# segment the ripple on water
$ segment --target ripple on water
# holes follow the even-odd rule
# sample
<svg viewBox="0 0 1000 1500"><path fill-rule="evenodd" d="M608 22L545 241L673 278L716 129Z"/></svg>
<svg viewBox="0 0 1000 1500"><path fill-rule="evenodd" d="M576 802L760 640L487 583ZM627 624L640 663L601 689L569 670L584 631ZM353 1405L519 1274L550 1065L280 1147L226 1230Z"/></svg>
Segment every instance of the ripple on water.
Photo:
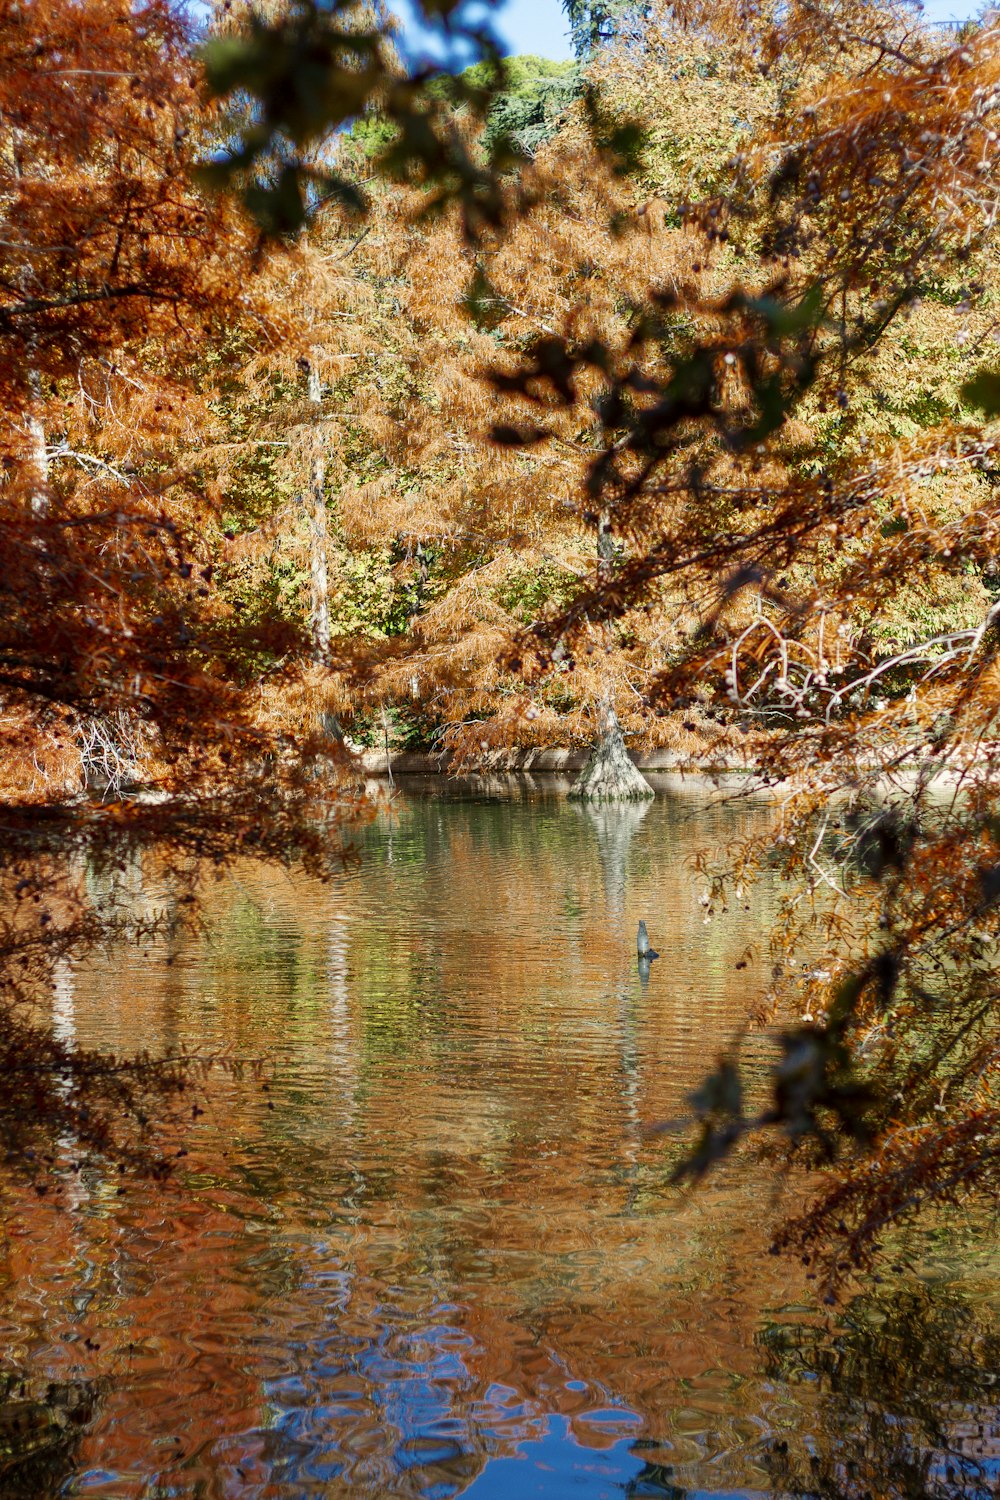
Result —
<svg viewBox="0 0 1000 1500"><path fill-rule="evenodd" d="M209 1077L177 1184L165 1191L87 1178L68 1211L25 1197L8 1214L2 1335L13 1359L52 1378L107 1380L96 1420L76 1438L57 1486L103 1496L299 1497L304 1495L492 1500L804 1492L812 1484L811 1453L859 1463L874 1494L895 1463L872 1449L873 1431L924 1443L914 1405L920 1395L879 1365L880 1390L865 1382L865 1317L893 1329L892 1349L909 1349L897 1302L859 1306L835 1354L841 1379L860 1371L846 1406L828 1375L830 1345L791 1266L764 1256L772 1181L747 1165L720 1172L693 1195L670 1187L671 1138L648 1131L685 1113L687 1095L744 1022L761 964L735 969L766 925L776 894L765 886L749 896L750 909L706 924L689 858L699 846L759 835L767 812L664 798L642 808L587 810L546 794L513 803L409 796L361 836L360 861L329 886L248 866L209 888L210 937L121 952L74 976L74 1018L81 1042L124 1051L182 1046L272 1058L264 1077ZM986 1314L999 1279L991 1268L980 1302L964 1291L945 1245L932 1245L940 1272L912 1324L937 1327L955 1297L955 1326L977 1330L977 1358L955 1343L964 1388L991 1357ZM966 1400L957 1381L947 1412L957 1442L990 1429L981 1394ZM644 984L636 971L633 934L641 916L663 957ZM776 1434L803 1471L770 1481ZM157 898L155 860L130 887L138 907ZM762 1040L749 1047L752 1087L769 1055ZM909 1420L868 1421L883 1401Z"/></svg>

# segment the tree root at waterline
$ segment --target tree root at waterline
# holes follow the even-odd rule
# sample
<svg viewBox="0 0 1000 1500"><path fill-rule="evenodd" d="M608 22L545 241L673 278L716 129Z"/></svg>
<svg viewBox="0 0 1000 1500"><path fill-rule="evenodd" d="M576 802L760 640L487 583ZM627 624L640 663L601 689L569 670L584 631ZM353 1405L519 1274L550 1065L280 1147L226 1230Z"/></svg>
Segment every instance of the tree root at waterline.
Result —
<svg viewBox="0 0 1000 1500"><path fill-rule="evenodd" d="M586 764L568 794L571 799L594 802L633 802L652 798L655 794L648 782L629 757L615 712L609 701L602 699L598 712L598 737Z"/></svg>

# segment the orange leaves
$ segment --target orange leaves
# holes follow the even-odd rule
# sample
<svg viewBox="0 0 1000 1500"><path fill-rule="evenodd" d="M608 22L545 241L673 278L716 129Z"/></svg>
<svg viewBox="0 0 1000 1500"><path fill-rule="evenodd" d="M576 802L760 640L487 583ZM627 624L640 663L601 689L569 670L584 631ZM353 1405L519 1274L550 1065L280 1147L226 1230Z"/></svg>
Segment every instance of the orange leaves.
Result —
<svg viewBox="0 0 1000 1500"><path fill-rule="evenodd" d="M216 315L239 287L225 270L241 242L248 254L251 240L230 210L198 201L181 183L200 127L184 21L168 0L146 4L139 28L133 8L116 0L91 0L80 8L46 3L26 11L8 0L0 9L0 117L4 121L0 170L6 225L0 260L0 348L7 399L23 402L28 363L40 380L72 373L80 356L183 325L185 309L197 327Z"/></svg>
<svg viewBox="0 0 1000 1500"><path fill-rule="evenodd" d="M218 593L213 550L223 531L218 455L235 367L255 343L276 342L290 326L284 310L271 304L265 277L254 278L254 235L231 203L202 196L190 184L190 169L217 124L201 102L188 22L171 0L151 0L140 9L119 0L88 0L74 7L44 2L27 8L0 1L0 182L6 225L0 251L0 390L11 418L2 441L7 473L0 512L8 606L0 630L0 688L18 719L36 706L40 755L48 754L43 703L63 703L73 716L81 765L118 759L122 743L134 747L138 774L191 788L203 780L221 738L233 773L261 754L262 737L246 699L247 679L288 652L296 634L285 620L245 625Z"/></svg>

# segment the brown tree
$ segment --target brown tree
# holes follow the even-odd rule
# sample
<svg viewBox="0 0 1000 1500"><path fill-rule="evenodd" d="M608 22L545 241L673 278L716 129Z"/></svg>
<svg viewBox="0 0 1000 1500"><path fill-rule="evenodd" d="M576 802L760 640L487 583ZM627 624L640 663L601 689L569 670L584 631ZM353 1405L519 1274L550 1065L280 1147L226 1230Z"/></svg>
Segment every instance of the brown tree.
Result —
<svg viewBox="0 0 1000 1500"><path fill-rule="evenodd" d="M62 1127L81 1143L143 1155L131 1131L147 1117L146 1095L179 1090L187 1071L178 1061L123 1063L81 1055L37 1025L31 1006L50 991L59 964L120 928L121 913L96 909L86 894L86 864L123 858L121 842L162 841L174 921L192 912L199 854L221 863L238 848L284 859L300 847L322 867L334 855L321 826L344 791L336 764L312 728L278 735L262 701L261 676L275 697L296 693L294 662L309 651L305 634L279 621L245 623L214 587L223 524L200 457L233 346L276 338L280 322L253 284L256 235L239 210L192 187L192 171L213 130L182 9L159 1L137 7L112 0L26 6L0 5L0 387L9 419L3 434L0 533L4 606L0 628L4 821L0 982L7 1089L0 1127L5 1147L21 1155ZM145 786L145 799L117 800L137 780Z"/></svg>
<svg viewBox="0 0 1000 1500"><path fill-rule="evenodd" d="M665 204L663 259L686 242L699 278L655 271L621 327L595 326L592 300L572 286L557 319L493 358L498 455L491 477L503 504L576 447L567 514L623 541L616 567L597 566L504 654L492 628L488 688L526 704L563 664L580 663L606 632L670 597L684 626L642 694L653 711L708 712L734 743L767 726L757 754L763 778L786 788L771 845L758 841L708 882L709 916L760 861L777 858L814 899L795 899L774 940L775 998L787 1016L770 1106L750 1113L730 1060L697 1097L701 1140L686 1169L701 1170L753 1131L782 1132L797 1160L834 1167L828 1186L786 1242L834 1245L828 1266L834 1278L873 1251L891 1224L925 1204L996 1189L996 905L994 579L997 544L993 483L997 379L984 352L994 274L997 31L989 19L958 37L915 26L904 6L793 4L773 14L739 6L671 5L620 35L605 65L640 72L654 53L727 51L734 72L774 82L772 110L744 135L741 159L710 182L688 183ZM447 660L471 664L486 631L456 612ZM456 305L438 262L436 297ZM493 260L477 282L480 293L499 276ZM515 217L510 244L536 220ZM469 488L485 510L488 483ZM508 200L523 210L523 177ZM549 200L565 208L565 179Z"/></svg>

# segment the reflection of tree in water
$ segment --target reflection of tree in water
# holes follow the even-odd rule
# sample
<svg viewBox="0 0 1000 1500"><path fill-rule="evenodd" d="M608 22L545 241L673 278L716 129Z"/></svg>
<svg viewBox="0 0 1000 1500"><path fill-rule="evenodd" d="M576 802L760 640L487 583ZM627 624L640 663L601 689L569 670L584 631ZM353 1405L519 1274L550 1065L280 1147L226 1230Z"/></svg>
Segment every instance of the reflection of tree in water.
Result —
<svg viewBox="0 0 1000 1500"><path fill-rule="evenodd" d="M60 1493L76 1468L78 1439L94 1417L99 1390L94 1382L43 1383L25 1380L11 1373L0 1373L0 1500L38 1500L39 1496Z"/></svg>
<svg viewBox="0 0 1000 1500"><path fill-rule="evenodd" d="M602 868L608 912L618 920L623 916L628 855L635 832L650 808L650 800L638 802L616 804L578 803L572 804L580 808L594 828Z"/></svg>
<svg viewBox="0 0 1000 1500"><path fill-rule="evenodd" d="M636 1019L630 985L623 982L635 962L633 946L620 931L624 913L629 854L636 831L650 810L651 800L619 803L574 802L568 805L581 810L594 830L601 866L608 915L622 939L618 960L619 1018L621 1046L621 1075L623 1095L623 1117L630 1129L630 1138L625 1147L625 1164L629 1173L635 1169L639 1135L639 1062L636 1035ZM649 981L650 967L648 960L638 968L644 984ZM628 1211L633 1207L634 1184L629 1193Z"/></svg>
<svg viewBox="0 0 1000 1500"><path fill-rule="evenodd" d="M684 1500L690 1492L673 1481L671 1467L657 1463L646 1463L639 1472L626 1483L623 1492L627 1500ZM638 1457L638 1444L634 1451Z"/></svg>
<svg viewBox="0 0 1000 1500"><path fill-rule="evenodd" d="M974 1305L955 1288L918 1284L859 1297L846 1311L839 1330L832 1338L818 1326L775 1325L759 1335L767 1375L788 1384L819 1377L815 1422L804 1452L800 1440L772 1444L763 1457L777 1489L786 1494L844 1500L876 1495L881 1500L923 1500L927 1497L983 1497L996 1495L1000 1475L1000 1422L996 1386L1000 1362L1000 1337L990 1308Z"/></svg>

